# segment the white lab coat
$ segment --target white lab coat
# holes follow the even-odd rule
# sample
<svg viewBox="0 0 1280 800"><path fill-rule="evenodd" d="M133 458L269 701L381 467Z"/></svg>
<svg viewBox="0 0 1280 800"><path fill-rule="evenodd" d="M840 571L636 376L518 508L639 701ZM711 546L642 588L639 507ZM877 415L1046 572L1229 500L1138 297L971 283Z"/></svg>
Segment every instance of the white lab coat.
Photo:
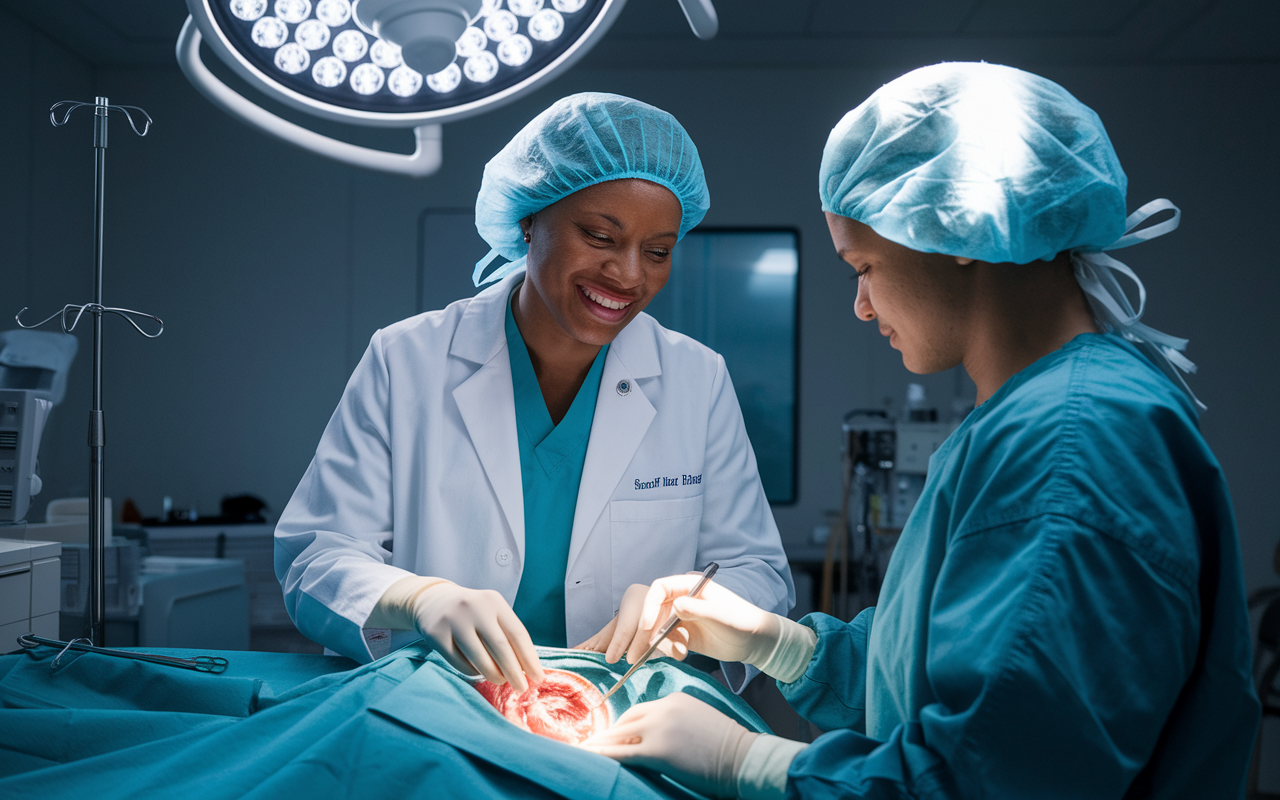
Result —
<svg viewBox="0 0 1280 800"><path fill-rule="evenodd" d="M376 331L323 434L315 455L276 528L275 567L290 615L302 633L337 652L364 662L383 653L386 643L371 650L361 629L381 595L393 582L412 574L444 577L466 587L495 589L513 603L521 579L526 530L511 372L504 328L506 304L523 271L469 298ZM686 336L665 329L642 312L619 334L607 352L577 499L565 583L566 630L569 645L587 640L612 619L628 586L720 563L716 580L761 607L784 613L794 604L794 588L776 525L766 500L734 390L721 356ZM411 632L396 632L388 643L394 648L417 637Z"/></svg>

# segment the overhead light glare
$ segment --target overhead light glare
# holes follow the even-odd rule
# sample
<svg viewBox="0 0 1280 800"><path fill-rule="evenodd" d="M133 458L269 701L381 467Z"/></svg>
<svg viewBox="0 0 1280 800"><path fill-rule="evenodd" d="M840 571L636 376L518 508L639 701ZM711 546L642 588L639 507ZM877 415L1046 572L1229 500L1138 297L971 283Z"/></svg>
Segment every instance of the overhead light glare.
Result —
<svg viewBox="0 0 1280 800"><path fill-rule="evenodd" d="M486 16L484 24L484 32L490 40L500 42L518 32L519 21L515 14L506 10L498 10Z"/></svg>
<svg viewBox="0 0 1280 800"><path fill-rule="evenodd" d="M400 97L411 97L419 91L423 84L423 75L405 66L401 66L392 70L387 81L388 89L394 94ZM457 66L451 63L450 67L457 71Z"/></svg>
<svg viewBox="0 0 1280 800"><path fill-rule="evenodd" d="M508 0L508 6L512 12L518 16L529 17L542 8L544 0Z"/></svg>
<svg viewBox="0 0 1280 800"><path fill-rule="evenodd" d="M426 77L426 82L429 88L435 92L443 94L453 91L460 85L462 78L462 73L457 64L453 63L444 70Z"/></svg>
<svg viewBox="0 0 1280 800"><path fill-rule="evenodd" d="M357 30L348 29L340 32L333 40L333 51L335 55L345 62L352 63L360 61L368 51L368 42L364 34Z"/></svg>
<svg viewBox="0 0 1280 800"><path fill-rule="evenodd" d="M351 7L348 0L320 0L316 6L316 17L328 26L336 28L344 25L351 19Z"/></svg>
<svg viewBox="0 0 1280 800"><path fill-rule="evenodd" d="M310 15L311 9L310 0L276 0L274 7L276 17L286 22L295 24L300 23Z"/></svg>
<svg viewBox="0 0 1280 800"><path fill-rule="evenodd" d="M334 88L341 85L345 80L347 72L346 65L339 59L333 56L325 56L317 61L312 70L312 78L319 85L328 88Z"/></svg>
<svg viewBox="0 0 1280 800"><path fill-rule="evenodd" d="M517 67L526 63L532 55L532 44L528 38L521 34L516 34L499 43L497 50L497 56L500 61L508 66Z"/></svg>
<svg viewBox="0 0 1280 800"><path fill-rule="evenodd" d="M351 72L350 87L359 94L368 96L375 94L382 88L385 78L383 71L374 64L366 62L358 65Z"/></svg>
<svg viewBox="0 0 1280 800"><path fill-rule="evenodd" d="M265 13L267 6L266 0L231 0L230 9L233 15L242 20L250 22L257 20Z"/></svg>
<svg viewBox="0 0 1280 800"><path fill-rule="evenodd" d="M469 58L464 63L463 72L469 80L478 83L484 83L490 81L496 76L499 66L497 58L489 51L484 51Z"/></svg>
<svg viewBox="0 0 1280 800"><path fill-rule="evenodd" d="M277 48L288 39L288 28L282 21L275 17L263 17L255 22L251 34L251 38L258 46L269 49Z"/></svg>
<svg viewBox="0 0 1280 800"><path fill-rule="evenodd" d="M586 0L552 0L552 4L555 9L563 13L574 13L581 10L586 5Z"/></svg>
<svg viewBox="0 0 1280 800"><path fill-rule="evenodd" d="M374 42L370 50L371 61L381 67L388 69L394 69L402 64L401 47L379 39Z"/></svg>
<svg viewBox="0 0 1280 800"><path fill-rule="evenodd" d="M307 49L313 51L322 49L330 43L330 29L320 21L313 19L308 19L297 26L295 30L295 38L297 42Z"/></svg>
<svg viewBox="0 0 1280 800"><path fill-rule="evenodd" d="M277 67L287 74L296 75L306 71L310 64L310 54L306 49L296 43L287 43L277 50L274 57L274 62Z"/></svg>
<svg viewBox="0 0 1280 800"><path fill-rule="evenodd" d="M483 31L475 27L468 27L457 41L457 53L459 57L466 58L473 56L486 49L488 44L488 38Z"/></svg>
<svg viewBox="0 0 1280 800"><path fill-rule="evenodd" d="M559 37L564 31L564 20L560 13L553 9L544 9L534 14L530 19L528 25L529 36L536 40L544 42L552 41Z"/></svg>

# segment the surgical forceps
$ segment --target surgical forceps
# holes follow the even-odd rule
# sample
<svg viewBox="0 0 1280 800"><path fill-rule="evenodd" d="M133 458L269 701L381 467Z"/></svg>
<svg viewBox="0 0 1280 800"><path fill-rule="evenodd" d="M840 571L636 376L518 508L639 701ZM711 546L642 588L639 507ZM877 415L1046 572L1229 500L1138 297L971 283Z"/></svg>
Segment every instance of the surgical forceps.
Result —
<svg viewBox="0 0 1280 800"><path fill-rule="evenodd" d="M25 649L32 649L42 646L62 648L51 664L51 669L58 669L61 659L71 650L124 658L214 674L222 674L229 665L227 658L203 655L187 658L114 649L93 646L89 640L84 638L73 639L69 642L47 639L28 633L20 636L17 642Z"/></svg>

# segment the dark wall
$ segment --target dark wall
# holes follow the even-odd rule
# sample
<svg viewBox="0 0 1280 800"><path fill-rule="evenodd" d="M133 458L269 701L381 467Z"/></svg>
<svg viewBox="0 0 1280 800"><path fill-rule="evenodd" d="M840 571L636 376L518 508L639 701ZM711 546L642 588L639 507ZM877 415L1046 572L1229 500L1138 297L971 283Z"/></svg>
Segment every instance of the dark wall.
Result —
<svg viewBox="0 0 1280 800"><path fill-rule="evenodd" d="M425 209L471 206L485 161L530 117L562 94L587 89L626 93L674 112L700 145L714 202L706 224L718 226L794 226L802 232L800 500L775 512L788 543L801 544L839 497L839 421L845 410L901 403L908 381L924 382L934 402L946 409L958 388L971 391L955 374L911 377L871 325L859 324L850 315L856 286L832 251L816 196L816 171L826 134L842 114L901 69L606 69L580 66L539 93L493 113L444 127L444 168L433 178L417 181L355 170L311 156L242 126L203 100L175 69L93 70L0 11L0 34L22 78L0 85L6 120L0 169L0 313L30 305L42 315L66 302L87 300L90 292L92 155L87 119L55 131L44 110L63 97L88 100L97 92L151 111L157 126L142 140L114 122L108 164L107 302L156 313L168 324L161 339L146 342L115 321L107 331L108 495L134 498L146 514L158 513L162 495L211 514L224 494L253 491L279 513L298 481L351 370L374 329L416 312L418 216ZM1018 64L1057 80L1100 113L1131 178L1130 207L1167 196L1185 211L1182 230L1122 254L1147 282L1150 325L1192 339L1188 355L1202 367L1192 385L1209 406L1202 427L1226 468L1236 501L1250 586L1271 582L1270 558L1280 532L1270 502L1280 469L1272 455L1280 441L1280 381L1273 368L1280 330L1274 306L1280 283L1268 235L1277 203L1271 190L1280 174L1273 142L1278 113L1270 103L1280 71L1275 65L1066 67ZM37 518L48 498L87 493L84 413L88 406L87 338L66 401L55 414L41 458L48 488L32 509Z"/></svg>

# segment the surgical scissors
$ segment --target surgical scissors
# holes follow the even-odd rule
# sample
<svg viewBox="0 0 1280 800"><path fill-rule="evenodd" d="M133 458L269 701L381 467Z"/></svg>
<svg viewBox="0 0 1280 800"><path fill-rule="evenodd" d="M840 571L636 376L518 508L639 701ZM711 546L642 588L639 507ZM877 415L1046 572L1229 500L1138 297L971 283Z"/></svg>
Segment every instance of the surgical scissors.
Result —
<svg viewBox="0 0 1280 800"><path fill-rule="evenodd" d="M51 664L51 669L56 670L65 654L71 650L125 658L219 675L226 670L229 664L228 659L221 657L203 655L187 658L98 647L94 646L88 639L79 638L66 642L48 639L28 633L20 636L17 642L25 649L33 649L41 646L60 647L61 651L54 658Z"/></svg>

